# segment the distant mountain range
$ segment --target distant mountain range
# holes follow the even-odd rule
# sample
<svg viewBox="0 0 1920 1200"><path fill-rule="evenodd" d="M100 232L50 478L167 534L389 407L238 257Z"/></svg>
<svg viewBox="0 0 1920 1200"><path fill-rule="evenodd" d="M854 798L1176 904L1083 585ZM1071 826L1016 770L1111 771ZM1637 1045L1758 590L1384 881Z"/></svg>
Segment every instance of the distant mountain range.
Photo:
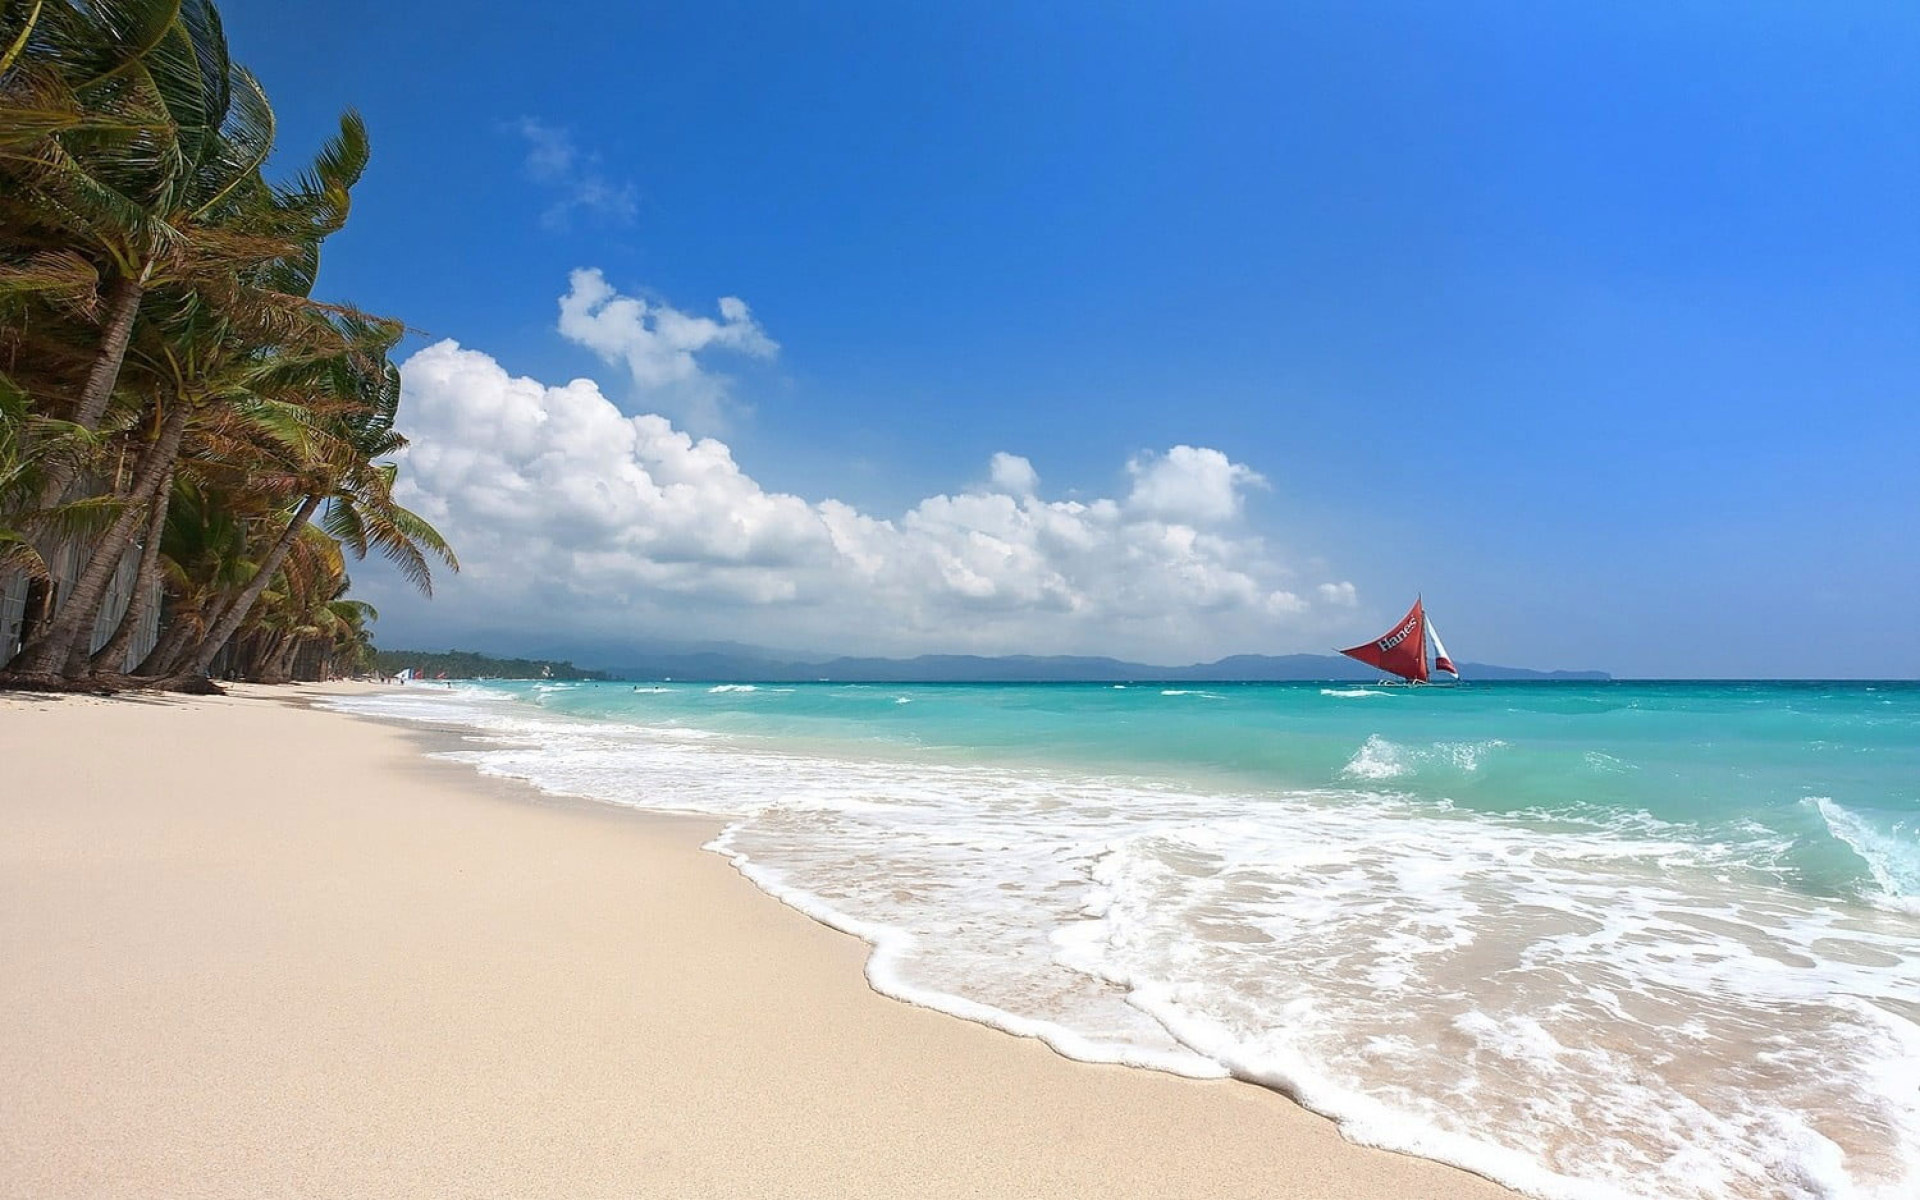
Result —
<svg viewBox="0 0 1920 1200"><path fill-rule="evenodd" d="M734 650L706 650L680 653L655 652L607 671L617 678L648 681L933 683L938 682L1281 682L1304 681L1359 682L1381 679L1382 672L1341 656L1301 654L1279 656L1237 655L1206 663L1171 667L1129 662L1106 657L925 655L909 659L843 657L820 661L793 661ZM1604 681L1612 677L1602 671L1540 671L1469 662L1460 664L1464 679Z"/></svg>

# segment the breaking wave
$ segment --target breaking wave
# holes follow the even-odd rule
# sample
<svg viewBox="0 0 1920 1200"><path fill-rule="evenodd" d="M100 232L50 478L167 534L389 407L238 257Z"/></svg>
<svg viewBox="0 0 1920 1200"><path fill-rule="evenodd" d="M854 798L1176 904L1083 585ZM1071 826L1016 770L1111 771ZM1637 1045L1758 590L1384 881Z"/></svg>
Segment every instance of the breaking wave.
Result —
<svg viewBox="0 0 1920 1200"><path fill-rule="evenodd" d="M1863 861L1880 891L1870 899L1889 907L1920 915L1920 842L1883 829L1828 797L1809 797L1806 801L1820 816L1827 830Z"/></svg>

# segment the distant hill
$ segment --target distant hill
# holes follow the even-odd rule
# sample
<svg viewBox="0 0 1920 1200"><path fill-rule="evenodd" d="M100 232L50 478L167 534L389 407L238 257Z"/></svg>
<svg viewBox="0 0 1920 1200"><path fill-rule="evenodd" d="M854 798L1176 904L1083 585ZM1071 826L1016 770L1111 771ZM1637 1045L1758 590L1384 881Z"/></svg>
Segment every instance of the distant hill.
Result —
<svg viewBox="0 0 1920 1200"><path fill-rule="evenodd" d="M909 659L843 657L820 661L791 661L738 652L652 653L610 671L615 677L639 680L677 680L707 682L801 682L812 681L894 683L973 682L1363 682L1382 678L1382 672L1341 656L1301 654L1279 656L1237 655L1207 663L1171 667L1129 662L1105 657L925 655ZM1542 671L1463 662L1462 673L1467 679L1605 681L1612 677L1601 671Z"/></svg>
<svg viewBox="0 0 1920 1200"><path fill-rule="evenodd" d="M474 679L479 678L512 679L603 680L611 677L606 672L575 667L570 661L560 661L493 657L474 652L452 651L377 650L374 657L375 669L384 674L395 674L410 667L422 678Z"/></svg>

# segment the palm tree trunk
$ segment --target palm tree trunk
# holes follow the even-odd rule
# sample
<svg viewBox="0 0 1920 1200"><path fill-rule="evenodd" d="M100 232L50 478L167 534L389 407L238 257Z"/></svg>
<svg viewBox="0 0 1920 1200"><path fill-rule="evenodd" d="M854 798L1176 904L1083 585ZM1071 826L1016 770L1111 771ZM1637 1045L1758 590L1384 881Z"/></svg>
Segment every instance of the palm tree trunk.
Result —
<svg viewBox="0 0 1920 1200"><path fill-rule="evenodd" d="M280 682L274 677L274 663L288 635L284 633L258 630L239 635L234 645L234 670L239 677L250 682Z"/></svg>
<svg viewBox="0 0 1920 1200"><path fill-rule="evenodd" d="M117 382L129 340L153 265L150 261L139 276L124 276L115 283L108 300L108 314L101 345L90 371L73 418L74 422L89 430L97 428Z"/></svg>
<svg viewBox="0 0 1920 1200"><path fill-rule="evenodd" d="M8 672L22 675L85 674L89 635L124 550L144 517L163 479L171 474L190 413L190 406L181 402L167 415L158 436L141 461L134 484L121 515L93 549L91 559L49 625L8 664Z"/></svg>
<svg viewBox="0 0 1920 1200"><path fill-rule="evenodd" d="M154 647L132 673L139 677L164 677L172 673L171 668L192 645L197 632L206 628L198 614L181 613L176 610L175 616Z"/></svg>
<svg viewBox="0 0 1920 1200"><path fill-rule="evenodd" d="M52 619L54 583L48 578L34 578L29 581L23 604L21 624L17 632L20 643L23 647Z"/></svg>
<svg viewBox="0 0 1920 1200"><path fill-rule="evenodd" d="M93 656L89 668L90 672L106 671L117 673L125 671L125 661L133 640L137 636L159 581L160 548L171 497L172 469L150 505L150 518L132 594L117 629L105 646Z"/></svg>
<svg viewBox="0 0 1920 1200"><path fill-rule="evenodd" d="M288 634L283 636L281 642L274 647L274 651L268 660L262 673L264 681L278 684L290 682L293 675L293 664L296 652L300 649L300 641L296 635Z"/></svg>
<svg viewBox="0 0 1920 1200"><path fill-rule="evenodd" d="M256 682L262 646L269 640L269 636L260 631L256 630L237 634L232 643L232 662L233 674L245 681Z"/></svg>
<svg viewBox="0 0 1920 1200"><path fill-rule="evenodd" d="M132 331L153 265L149 263L139 276L122 276L113 286L107 299L107 320L102 332L102 340L73 413L72 422L90 431L97 429L116 386ZM49 465L36 508L46 510L59 503L76 476L76 468L70 463L60 462Z"/></svg>
<svg viewBox="0 0 1920 1200"><path fill-rule="evenodd" d="M221 592L214 597L201 614L200 627L203 638L224 619L245 589L241 587ZM171 673L185 661L185 652L176 661L168 664L167 673ZM199 642L195 641L191 648L197 648Z"/></svg>
<svg viewBox="0 0 1920 1200"><path fill-rule="evenodd" d="M324 495L316 494L308 497L290 521L249 584L203 639L179 675L201 676L245 619L253 604L268 585L289 552L295 540L325 499Z"/></svg>

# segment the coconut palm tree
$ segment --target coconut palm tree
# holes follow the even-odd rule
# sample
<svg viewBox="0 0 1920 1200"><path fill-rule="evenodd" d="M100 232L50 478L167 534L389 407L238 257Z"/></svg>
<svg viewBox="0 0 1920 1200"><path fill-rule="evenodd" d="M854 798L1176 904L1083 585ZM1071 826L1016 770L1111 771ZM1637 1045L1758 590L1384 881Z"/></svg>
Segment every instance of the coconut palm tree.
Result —
<svg viewBox="0 0 1920 1200"><path fill-rule="evenodd" d="M92 547L86 566L54 617L8 665L18 675L82 677L89 671L88 642L120 557L144 522L157 524L150 512L179 453L187 424L200 412L212 421L231 411L266 412L259 404L240 404L262 384L284 375L288 363L343 353L348 337L330 316L357 319L351 311L314 302L306 294L318 269L318 241L337 229L348 193L366 162L364 132L352 116L292 189L273 189L257 177L231 193L227 229L238 245L290 248L288 253L257 262L232 254L223 270L204 269L195 277L154 288L148 295L166 304L141 326L132 349L156 432L141 451L118 519ZM251 230L277 234L250 242L242 235Z"/></svg>
<svg viewBox="0 0 1920 1200"><path fill-rule="evenodd" d="M341 226L367 155L364 125L351 112L313 165L285 188L269 187L259 173L273 140L272 110L254 78L229 60L217 12L207 0L48 0L24 10L19 31L7 39L0 97L0 306L14 351L30 336L32 361L51 364L95 341L77 397L60 396L59 379L75 377L71 369L38 379L41 404L86 430L98 427L121 375L145 301L159 300L165 314L183 306L220 313L223 341L252 342L251 353L321 327L308 294L317 271L319 242ZM151 396L153 436L121 493L122 515L91 548L87 566L56 614L9 665L18 674L84 673L87 636L123 549L140 531L165 521L155 508L180 441L159 434L192 417L192 410L163 417ZM73 463L54 463L42 474L38 511L64 496L79 471ZM198 403L184 388L174 402ZM84 318L101 319L93 338ZM181 374L178 355L166 365Z"/></svg>
<svg viewBox="0 0 1920 1200"><path fill-rule="evenodd" d="M323 240L343 226L368 155L365 127L351 110L308 168L278 185L261 172L275 135L272 109L254 77L231 61L213 0L0 0L0 586L22 570L46 576L46 549L57 542L81 565L71 585L39 607L45 614L4 672L16 680L76 679L121 668L164 580L164 633L137 671L198 674L239 634L267 674L362 650L371 610L345 599L344 553L381 552L425 590L430 558L458 567L440 535L393 499L394 468L381 460L405 443L393 429L399 377L388 358L402 327L312 299ZM134 563L134 596L98 653L88 656L115 574Z"/></svg>
<svg viewBox="0 0 1920 1200"><path fill-rule="evenodd" d="M247 680L276 683L298 678L324 678L337 658L348 665L358 664L360 647L370 645L365 623L377 616L370 605L344 598L350 584L340 543L312 524L306 527L283 563L278 577L260 597L233 640L237 673Z"/></svg>
<svg viewBox="0 0 1920 1200"><path fill-rule="evenodd" d="M363 674L372 669L374 658L371 624L378 619L378 612L372 605L344 597L344 591L351 581L345 581L341 596L328 602L326 609L332 619L328 628L330 640L324 650L314 678L324 679Z"/></svg>
<svg viewBox="0 0 1920 1200"><path fill-rule="evenodd" d="M237 592L251 576L252 562L247 556L247 525L258 518L247 506L263 502L263 497L219 490L195 470L179 481L173 489L161 544L160 577L164 586L164 608L169 617L155 645L132 673L137 676L157 677L166 675L168 667L196 644L210 626L213 608L220 596Z"/></svg>
<svg viewBox="0 0 1920 1200"><path fill-rule="evenodd" d="M90 364L66 415L84 429L96 426L112 395L142 300L155 282L191 271L197 227L219 220L225 202L260 169L273 145L274 115L257 80L230 60L217 11L209 0L45 0L27 9L0 82L0 170L9 231L3 278L12 291L47 290L70 296L92 276L97 297L84 297L100 322Z"/></svg>
<svg viewBox="0 0 1920 1200"><path fill-rule="evenodd" d="M401 391L399 372L387 356L403 331L394 323L344 317L339 323L353 340L356 350L319 363L290 364L278 383L304 389L317 419L288 465L289 492L301 498L250 583L222 612L183 667L183 675L201 676L242 623L310 521L324 508L323 528L358 558L375 549L394 563L409 582L431 594L429 554L457 572L459 566L453 551L427 521L400 505L392 496L397 467L379 459L404 447L407 440L394 429Z"/></svg>

